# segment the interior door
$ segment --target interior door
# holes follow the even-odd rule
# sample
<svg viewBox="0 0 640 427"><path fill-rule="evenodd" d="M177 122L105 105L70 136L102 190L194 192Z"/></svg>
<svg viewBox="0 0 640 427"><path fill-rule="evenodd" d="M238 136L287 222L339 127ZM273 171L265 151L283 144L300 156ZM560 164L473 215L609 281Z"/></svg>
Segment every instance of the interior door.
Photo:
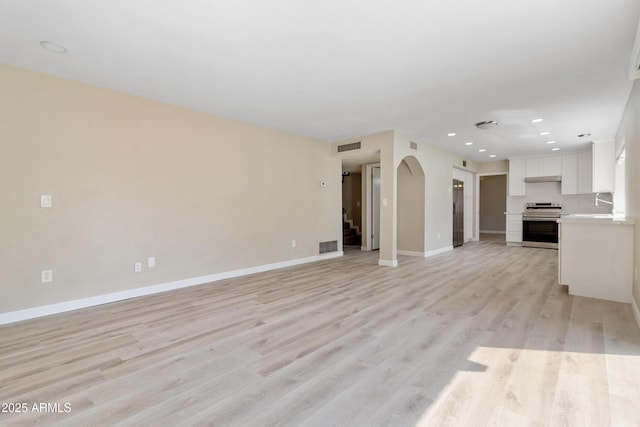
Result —
<svg viewBox="0 0 640 427"><path fill-rule="evenodd" d="M374 167L370 170L372 174L371 179L372 184L371 189L372 192L371 197L372 204L371 208L372 216L372 232L371 234L372 250L377 250L380 246L380 242L379 238L380 232L380 167Z"/></svg>

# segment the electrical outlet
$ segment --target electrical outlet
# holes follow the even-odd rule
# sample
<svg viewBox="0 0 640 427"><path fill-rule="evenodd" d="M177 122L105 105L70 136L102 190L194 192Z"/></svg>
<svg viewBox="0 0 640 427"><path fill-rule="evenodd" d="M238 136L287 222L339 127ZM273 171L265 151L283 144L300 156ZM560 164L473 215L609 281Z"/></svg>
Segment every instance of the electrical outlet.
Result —
<svg viewBox="0 0 640 427"><path fill-rule="evenodd" d="M41 273L41 283L51 283L53 280L53 274L52 270L42 270Z"/></svg>
<svg viewBox="0 0 640 427"><path fill-rule="evenodd" d="M142 271L142 263L140 262L136 262L134 265L134 272L136 272L137 273Z"/></svg>
<svg viewBox="0 0 640 427"><path fill-rule="evenodd" d="M437 238L440 239L441 237L441 233L437 233Z"/></svg>
<svg viewBox="0 0 640 427"><path fill-rule="evenodd" d="M156 261L155 257L148 257L148 261L147 264L148 268L155 268L156 266Z"/></svg>
<svg viewBox="0 0 640 427"><path fill-rule="evenodd" d="M296 240L292 240L291 243L291 247L294 248L296 247Z"/></svg>

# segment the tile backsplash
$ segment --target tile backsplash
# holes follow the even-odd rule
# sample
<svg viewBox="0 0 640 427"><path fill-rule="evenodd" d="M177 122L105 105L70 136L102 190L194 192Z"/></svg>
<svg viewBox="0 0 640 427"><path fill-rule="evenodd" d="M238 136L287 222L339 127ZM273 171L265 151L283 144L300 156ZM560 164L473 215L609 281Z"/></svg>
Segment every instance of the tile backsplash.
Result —
<svg viewBox="0 0 640 427"><path fill-rule="evenodd" d="M600 206L595 206L595 199L596 193L581 194L575 195L561 195L560 182L547 182L545 183L528 183L526 188L527 196L509 196L507 199L507 212L516 214L524 211L526 203L537 202L549 202L562 204L562 212L566 214L589 213L604 214L608 214L612 213L612 205L600 202ZM600 193L599 199L608 201L612 201L614 196L610 193Z"/></svg>
<svg viewBox="0 0 640 427"><path fill-rule="evenodd" d="M608 214L612 214L612 205L604 203L599 203L599 206L595 206L595 193L589 193L591 194L567 195L562 196L562 209L563 213L573 214L576 213L587 213ZM610 193L600 193L599 199L611 202L613 201L613 195Z"/></svg>

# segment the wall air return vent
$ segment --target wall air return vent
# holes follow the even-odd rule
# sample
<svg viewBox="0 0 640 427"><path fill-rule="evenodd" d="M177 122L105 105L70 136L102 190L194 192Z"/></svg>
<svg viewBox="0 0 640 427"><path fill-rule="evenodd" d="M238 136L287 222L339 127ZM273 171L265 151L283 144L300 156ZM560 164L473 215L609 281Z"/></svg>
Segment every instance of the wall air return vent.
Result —
<svg viewBox="0 0 640 427"><path fill-rule="evenodd" d="M417 150L417 143L412 141L410 143L410 148L414 150Z"/></svg>
<svg viewBox="0 0 640 427"><path fill-rule="evenodd" d="M350 151L353 150L360 149L361 147L361 142L355 142L353 143L341 145L338 146L338 152Z"/></svg>
<svg viewBox="0 0 640 427"><path fill-rule="evenodd" d="M333 240L335 241L331 241L321 242L319 244L319 254L321 254L331 252L336 252L338 249L338 244L337 240Z"/></svg>

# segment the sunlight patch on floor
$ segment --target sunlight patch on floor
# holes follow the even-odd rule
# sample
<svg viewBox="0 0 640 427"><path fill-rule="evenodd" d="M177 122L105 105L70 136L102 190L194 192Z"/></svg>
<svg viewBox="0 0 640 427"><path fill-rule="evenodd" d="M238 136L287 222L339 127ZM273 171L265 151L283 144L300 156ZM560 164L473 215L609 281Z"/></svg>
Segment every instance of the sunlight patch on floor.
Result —
<svg viewBox="0 0 640 427"><path fill-rule="evenodd" d="M625 413L634 408L634 402L640 401L640 355L616 354L611 355L583 352L566 352L551 350L479 347L468 357L470 369L460 369L442 390L415 426L475 426L532 425L611 425L620 422L624 425ZM615 364L615 370L625 372L624 377L614 377L607 383L607 366ZM620 415L620 419L601 418L610 411Z"/></svg>

